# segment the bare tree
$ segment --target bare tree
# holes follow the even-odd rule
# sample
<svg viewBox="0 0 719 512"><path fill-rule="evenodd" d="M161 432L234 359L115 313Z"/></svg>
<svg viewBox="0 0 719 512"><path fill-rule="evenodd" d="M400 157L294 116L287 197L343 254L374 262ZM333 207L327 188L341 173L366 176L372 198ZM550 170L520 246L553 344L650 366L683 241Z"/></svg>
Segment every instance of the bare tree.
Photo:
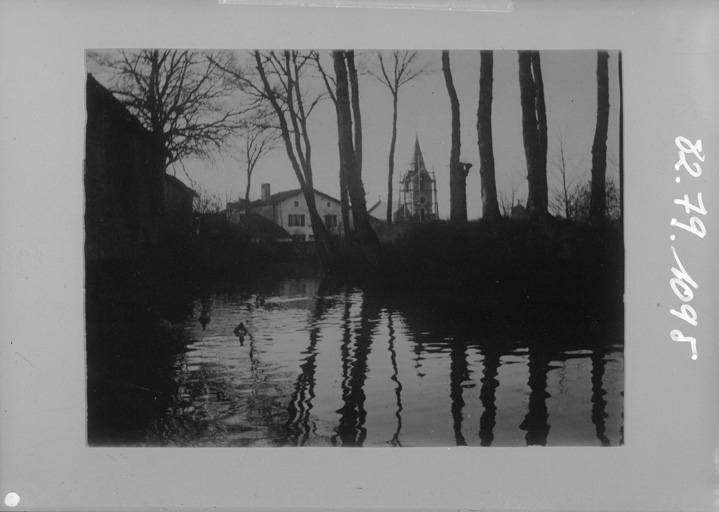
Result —
<svg viewBox="0 0 719 512"><path fill-rule="evenodd" d="M512 178L509 189L510 191L500 190L498 194L498 201L501 212L504 217L511 217L512 211L518 199L518 195L519 185L516 180Z"/></svg>
<svg viewBox="0 0 719 512"><path fill-rule="evenodd" d="M350 198L356 237L360 245L365 262L371 266L377 265L379 256L379 241L370 224L369 217L366 206L365 191L361 175L361 120L359 106L359 92L356 68L354 64L354 52L350 50L335 50L333 54L333 59L336 84L336 108L338 120L338 140L341 160L347 176L347 185Z"/></svg>
<svg viewBox="0 0 719 512"><path fill-rule="evenodd" d="M312 149L308 128L308 119L314 109L323 96L318 94L311 94L302 86L304 70L311 58L310 52L291 51L287 50L280 52L271 51L267 52L254 51L253 55L260 84L248 83L251 92L266 100L270 105L279 124L280 133L288 156L303 193L307 206L320 262L325 268L330 269L334 263L334 252L329 232L318 212L315 199L311 155Z"/></svg>
<svg viewBox="0 0 719 512"><path fill-rule="evenodd" d="M576 184L570 193L570 199L572 216L573 220L585 222L593 222L591 219L591 208L592 180L588 179ZM604 195L606 203L606 209L603 221L618 221L621 215L620 202L620 192L614 180L608 177L605 181L605 188Z"/></svg>
<svg viewBox="0 0 719 512"><path fill-rule="evenodd" d="M536 219L544 218L547 214L548 196L546 170L546 118L539 52L529 51L518 51L519 67L519 78L522 112L523 139L527 164L528 193L527 208L530 217Z"/></svg>
<svg viewBox="0 0 719 512"><path fill-rule="evenodd" d="M221 196L216 193L212 193L205 189L201 189L194 201L193 209L196 213L200 214L217 213L221 211L223 207L223 202Z"/></svg>
<svg viewBox="0 0 719 512"><path fill-rule="evenodd" d="M394 158L396 146L399 90L404 85L426 72L427 67L417 62L418 51L394 51L390 53L378 51L379 70L371 69L370 73L389 89L393 99L392 132L388 162L388 194L386 220L388 225L392 223Z"/></svg>
<svg viewBox="0 0 719 512"><path fill-rule="evenodd" d="M450 100L451 110L451 128L450 173L450 221L467 221L466 179L471 164L464 164L460 162L461 144L460 106L451 71L449 51L444 50L442 54L442 68Z"/></svg>
<svg viewBox="0 0 719 512"><path fill-rule="evenodd" d="M276 129L267 122L267 113L263 112L259 112L252 121L247 124L244 130L244 141L243 154L247 181L244 199L245 201L245 210L248 215L251 211L251 207L249 197L250 193L252 176L258 161L264 156L275 148L279 135Z"/></svg>
<svg viewBox="0 0 719 512"><path fill-rule="evenodd" d="M222 52L190 50L128 50L96 51L89 55L96 68L99 77L107 77L109 87L167 150L166 167L189 157L210 158L215 151L226 149L228 138L240 127L243 108L231 108L230 96L237 91L236 84L229 82L219 64L231 59L229 54Z"/></svg>
<svg viewBox="0 0 719 512"><path fill-rule="evenodd" d="M547 188L547 178L546 167L548 147L548 133L543 81L539 51L532 51L532 70L536 86L536 100L537 126L539 138L540 155L538 180L543 180L544 187ZM547 199L547 192L542 197L543 202L546 207Z"/></svg>
<svg viewBox="0 0 719 512"><path fill-rule="evenodd" d="M493 52L485 50L480 52L479 99L477 117L478 143L479 148L482 208L482 217L491 220L495 220L500 217L495 176L495 164L493 151L492 130L492 100L493 72Z"/></svg>
<svg viewBox="0 0 719 512"><path fill-rule="evenodd" d="M571 201L571 193L573 182L576 179L568 175L568 166L566 152L567 135L561 130L556 128L555 132L559 149L557 154L552 157L552 161L560 187L559 193L553 197L549 205L554 215L562 214L568 220L572 220Z"/></svg>
<svg viewBox="0 0 719 512"><path fill-rule="evenodd" d="M608 67L609 54L605 51L597 51L597 116L595 136L592 148L591 197L589 217L592 222L599 223L605 221L606 207L606 194L605 190L608 128L609 106Z"/></svg>
<svg viewBox="0 0 719 512"><path fill-rule="evenodd" d="M618 167L619 171L619 193L620 217L623 218L624 206L624 134L623 99L623 78L622 55L621 50L618 55L618 74L619 96L619 163ZM620 229L622 228L622 224L620 222Z"/></svg>
<svg viewBox="0 0 719 512"><path fill-rule="evenodd" d="M350 212L349 197L347 181L347 172L340 150L339 169L340 198L343 227L346 238L351 238L353 234L350 218ZM326 72L322 63L321 54L315 51L311 53L311 57L315 64L325 84L328 96L334 104L337 111L336 85L336 81L332 75ZM338 135L341 129L340 126L340 117L337 115Z"/></svg>

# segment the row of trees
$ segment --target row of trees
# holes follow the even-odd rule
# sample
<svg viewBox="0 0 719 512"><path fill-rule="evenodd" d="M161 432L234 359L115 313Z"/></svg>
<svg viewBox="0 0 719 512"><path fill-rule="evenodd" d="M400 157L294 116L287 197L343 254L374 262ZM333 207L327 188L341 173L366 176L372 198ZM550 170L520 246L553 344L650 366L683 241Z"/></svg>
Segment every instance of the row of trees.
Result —
<svg viewBox="0 0 719 512"><path fill-rule="evenodd" d="M229 150L232 138L241 135L244 142L242 151L247 181L245 200L248 210L251 177L259 159L278 145L283 146L307 203L320 260L330 268L336 249L315 205L311 141L307 122L320 101L328 97L334 103L337 120L340 195L345 232L370 266L377 263L380 245L369 222L362 176L362 122L357 62L353 50L340 50L324 53L313 51L252 51L248 56L226 51L164 50L142 50L94 54L94 61L110 78L110 86L167 150L167 166L181 165L188 156L211 157L218 151ZM527 209L532 219L545 219L549 214L547 178L547 118L539 51L518 51L524 149L527 165L528 194ZM492 134L493 51L481 51L477 122L483 217L492 221L500 217L495 174ZM376 65L367 71L388 89L392 98L392 132L388 161L387 223L392 223L392 189L400 89L429 69L414 51L376 52ZM606 216L606 143L608 127L608 53L599 51L597 64L598 94L597 126L592 151L592 171L589 218L600 223ZM452 114L449 172L452 221L467 220L466 180L471 164L461 162L460 106L452 74L449 51L443 51L441 61ZM313 83L319 74L325 87L320 92ZM568 206L563 213L569 218ZM564 197L568 195L565 182Z"/></svg>
<svg viewBox="0 0 719 512"><path fill-rule="evenodd" d="M539 51L518 51L518 61L523 141L527 170L528 191L527 211L531 219L544 220L550 215L547 174L547 152L548 148L547 117L540 55ZM562 189L563 213L567 219L586 218L597 224L615 216L616 210L608 210L607 198L619 195L615 185L606 181L608 121L609 115L608 51L597 51L597 115L594 141L591 149L592 157L590 192L588 200L582 185L573 190L571 199L567 184L563 141L560 140L560 171L562 179ZM477 124L480 166L482 208L483 218L493 221L500 216L496 184L492 135L493 51L481 51ZM452 141L450 159L450 218L454 221L465 221L467 217L466 190L466 178L469 166L460 162L460 108L451 72L449 52L445 50L442 54L442 65L452 113ZM623 176L622 159L620 154L620 182ZM588 203L588 211L585 218L582 207ZM616 202L621 206L621 197Z"/></svg>

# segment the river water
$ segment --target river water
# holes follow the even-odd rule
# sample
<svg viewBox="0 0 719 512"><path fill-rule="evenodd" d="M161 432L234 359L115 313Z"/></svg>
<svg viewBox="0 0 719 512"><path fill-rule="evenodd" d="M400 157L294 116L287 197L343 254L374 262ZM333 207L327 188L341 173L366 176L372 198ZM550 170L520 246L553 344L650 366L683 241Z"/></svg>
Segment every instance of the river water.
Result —
<svg viewBox="0 0 719 512"><path fill-rule="evenodd" d="M431 298L398 297L347 286L326 290L319 278L282 278L200 291L189 301L179 321L167 322L152 330L130 326L119 331L118 338L134 339L134 343L112 342L128 353L107 355L96 368L89 367L89 444L157 446L493 446L616 446L623 443L624 379L623 340L588 340L578 333L574 343L551 344L551 333L533 334L530 330L493 338L472 328L472 322L456 321L435 312ZM234 331L241 321L248 331L238 336Z"/></svg>

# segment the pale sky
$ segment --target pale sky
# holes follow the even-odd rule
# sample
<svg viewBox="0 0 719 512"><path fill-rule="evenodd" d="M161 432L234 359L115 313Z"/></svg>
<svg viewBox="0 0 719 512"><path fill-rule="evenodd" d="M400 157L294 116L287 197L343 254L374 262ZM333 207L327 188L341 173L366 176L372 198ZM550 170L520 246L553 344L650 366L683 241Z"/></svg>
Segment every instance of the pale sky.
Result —
<svg viewBox="0 0 719 512"><path fill-rule="evenodd" d="M558 154L557 129L565 134L565 159L572 179L588 180L590 176L592 145L596 121L597 84L595 51L563 51L540 51L549 132L548 177L551 198L559 183L553 160ZM439 51L423 51L418 58L427 65L429 72L400 88L397 144L395 155L394 196L396 200L398 178L411 160L416 135L419 140L428 170L436 172L440 218L447 218L449 213L449 163L451 128L450 104L442 72ZM513 50L495 50L494 55L493 113L493 140L498 193L509 195L513 183L518 187L517 198L526 199L526 165L523 147L517 52ZM369 207L380 198L386 201L392 106L390 91L370 74L360 76L360 96L363 125L363 176ZM467 179L468 218L479 218L481 210L476 118L479 88L479 51L450 51L451 66L460 102L462 127L462 161L474 164ZM333 103L326 99L312 114L310 128L315 189L339 198L336 116ZM191 160L185 161L185 167L198 189L233 200L244 194L246 179L243 168L229 156L218 156L214 162ZM273 193L299 187L282 144L259 161L252 179L251 199L259 198L261 183L270 183ZM619 100L618 89L618 51L609 51L610 106L607 175L618 181ZM376 58L373 51L357 51L358 59L370 67ZM179 167L176 176L188 182ZM318 80L311 85L319 90L323 84Z"/></svg>

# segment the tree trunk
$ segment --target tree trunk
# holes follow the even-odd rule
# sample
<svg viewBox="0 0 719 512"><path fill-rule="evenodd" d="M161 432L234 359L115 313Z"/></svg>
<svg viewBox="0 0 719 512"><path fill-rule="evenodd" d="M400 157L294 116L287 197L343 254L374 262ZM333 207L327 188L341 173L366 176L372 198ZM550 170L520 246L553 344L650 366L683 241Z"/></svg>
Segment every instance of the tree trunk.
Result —
<svg viewBox="0 0 719 512"><path fill-rule="evenodd" d="M572 220L571 215L571 202L568 189L566 175L566 169L563 148L560 148L561 154L561 162L562 170L561 172L562 180L563 198L565 214L565 218L568 220Z"/></svg>
<svg viewBox="0 0 719 512"><path fill-rule="evenodd" d="M362 175L362 126L360 105L359 96L359 89L357 73L354 60L354 50L347 50L346 53L347 66L349 75L349 81L351 89L351 95L350 95L354 125L354 148L356 167L356 173L360 178Z"/></svg>
<svg viewBox="0 0 719 512"><path fill-rule="evenodd" d="M467 220L466 185L466 172L464 167L460 164L461 138L460 107L458 98L453 81L450 64L449 51L442 51L442 68L444 75L446 85L450 99L452 120L451 121L450 183L450 220L460 222Z"/></svg>
<svg viewBox="0 0 719 512"><path fill-rule="evenodd" d="M340 197L343 228L345 235L345 239L348 240L353 236L352 226L350 220L350 210L348 190L347 179L347 172L344 166L342 158L340 158L340 168L339 172L340 190ZM339 119L338 121L338 134L339 132Z"/></svg>
<svg viewBox="0 0 719 512"><path fill-rule="evenodd" d="M267 78L259 51L255 51L254 54L257 70L262 81L264 91L274 110L280 125L280 129L285 148L306 201L311 221L319 260L323 267L327 270L331 270L334 265L334 253L329 232L326 227L317 210L316 205L312 180L312 174L311 161L307 158L298 159L293 146L289 127L282 108ZM297 122L298 113L293 104L287 104L288 116L294 116L293 123ZM302 101L299 96L296 101ZM297 147L298 154L301 148Z"/></svg>
<svg viewBox="0 0 719 512"><path fill-rule="evenodd" d="M618 71L619 93L619 99L620 103L619 108L619 183L620 205L620 229L623 229L624 197L624 139L623 116L623 80L622 57L621 50L618 55Z"/></svg>
<svg viewBox="0 0 719 512"><path fill-rule="evenodd" d="M369 217L366 206L365 192L361 176L358 172L356 150L353 144L353 128L348 81L347 67L345 63L346 55L344 51L333 51L333 55L336 78L336 92L338 124L339 131L338 136L342 165L346 171L348 192L350 199L356 238L360 245L365 262L370 266L374 266L378 263L379 253L379 241L370 224ZM356 81L356 70L354 79Z"/></svg>
<svg viewBox="0 0 719 512"><path fill-rule="evenodd" d="M251 181L250 173L248 173L248 178L245 195L245 211L248 216L251 212L250 202L249 200Z"/></svg>
<svg viewBox="0 0 719 512"><path fill-rule="evenodd" d="M539 51L532 51L532 68L537 91L536 98L536 105L538 129L539 149L539 154L538 169L536 174L538 194L536 198L537 209L540 216L546 216L548 208L547 156L548 147L547 122L542 73L541 68L540 55Z"/></svg>
<svg viewBox="0 0 719 512"><path fill-rule="evenodd" d="M522 114L522 127L523 141L527 166L528 192L527 208L530 218L537 219L546 216L547 210L546 161L544 166L545 172L542 180L541 171L541 149L536 112L536 106L537 86L532 74L532 51L518 51L519 69L519 78Z"/></svg>
<svg viewBox="0 0 719 512"><path fill-rule="evenodd" d="M608 72L608 64L609 54L605 51L598 51L597 56L597 118L595 136L592 148L591 193L589 218L591 222L600 223L604 221L606 217L606 160L608 127L609 105Z"/></svg>
<svg viewBox="0 0 719 512"><path fill-rule="evenodd" d="M390 147L389 160L388 185L388 194L387 215L386 219L388 225L391 225L393 221L392 214L393 216L393 184L394 162L394 158L396 146L398 109L398 94L393 91L393 110L392 131L392 135Z"/></svg>
<svg viewBox="0 0 719 512"><path fill-rule="evenodd" d="M481 56L479 86L479 101L477 117L478 142L480 159L481 196L482 200L482 217L491 221L500 218L495 176L495 163L493 153L492 126L492 111L493 61L493 50L479 52Z"/></svg>

